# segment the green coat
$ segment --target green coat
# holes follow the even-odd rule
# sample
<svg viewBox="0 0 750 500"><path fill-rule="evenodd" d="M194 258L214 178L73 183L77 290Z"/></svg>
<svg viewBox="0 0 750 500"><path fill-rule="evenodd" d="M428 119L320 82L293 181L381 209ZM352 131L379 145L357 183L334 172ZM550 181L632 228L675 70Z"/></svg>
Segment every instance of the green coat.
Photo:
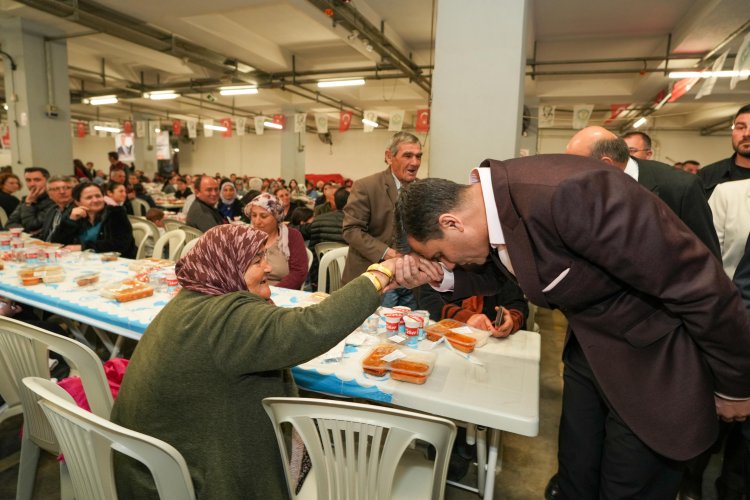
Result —
<svg viewBox="0 0 750 500"><path fill-rule="evenodd" d="M158 314L144 334L133 355L112 413L113 422L168 442L181 452L189 467L197 497L201 499L275 499L288 497L280 456L272 425L261 404L262 399L273 396L292 396L298 394L289 369L330 349L358 326L378 307L380 298L369 279L361 277L335 293L322 303L305 308L286 309L271 305L249 292L236 292L220 296L211 296L183 290ZM145 468L118 454L115 459L118 490L121 499L157 498L150 475Z"/></svg>

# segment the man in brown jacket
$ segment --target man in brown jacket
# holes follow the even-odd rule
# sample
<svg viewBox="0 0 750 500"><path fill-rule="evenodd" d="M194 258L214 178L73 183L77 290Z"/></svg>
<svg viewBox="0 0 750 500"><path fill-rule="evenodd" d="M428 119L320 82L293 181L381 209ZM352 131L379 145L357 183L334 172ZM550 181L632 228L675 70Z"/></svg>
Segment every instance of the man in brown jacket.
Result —
<svg viewBox="0 0 750 500"><path fill-rule="evenodd" d="M358 180L354 184L344 211L343 236L349 247L346 263L342 278L344 284L359 276L371 263L398 256L404 249L398 247L398 236L395 228L394 211L400 188L416 179L422 156L421 145L417 137L407 131L394 134L385 153L385 158L388 168L383 171ZM402 288L386 293L382 304L389 307L402 304L416 309L416 302L410 290Z"/></svg>

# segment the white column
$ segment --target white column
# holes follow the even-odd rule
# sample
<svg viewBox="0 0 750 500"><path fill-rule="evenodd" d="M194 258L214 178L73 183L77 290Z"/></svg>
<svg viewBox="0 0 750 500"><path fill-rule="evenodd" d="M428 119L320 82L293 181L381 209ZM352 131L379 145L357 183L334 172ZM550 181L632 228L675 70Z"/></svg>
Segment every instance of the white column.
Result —
<svg viewBox="0 0 750 500"><path fill-rule="evenodd" d="M54 174L73 175L70 103L66 41L45 42L45 36L52 37L60 34L57 30L19 18L0 19L0 45L3 51L11 55L17 67L14 72L7 57L3 56L4 64L5 93L9 108L8 112L12 147L12 165L17 173L30 166L42 166Z"/></svg>
<svg viewBox="0 0 750 500"><path fill-rule="evenodd" d="M294 133L294 115L296 111L292 108L285 107L281 110L285 116L286 122L282 135L280 145L280 155L281 161L280 176L287 181L294 179L301 185L304 186L305 166L305 132Z"/></svg>
<svg viewBox="0 0 750 500"><path fill-rule="evenodd" d="M430 177L440 177L466 184L470 170L486 158L507 159L518 155L524 89L526 0L473 0L466 2L451 0L438 0L435 64L432 86L433 97L431 109L430 152Z"/></svg>

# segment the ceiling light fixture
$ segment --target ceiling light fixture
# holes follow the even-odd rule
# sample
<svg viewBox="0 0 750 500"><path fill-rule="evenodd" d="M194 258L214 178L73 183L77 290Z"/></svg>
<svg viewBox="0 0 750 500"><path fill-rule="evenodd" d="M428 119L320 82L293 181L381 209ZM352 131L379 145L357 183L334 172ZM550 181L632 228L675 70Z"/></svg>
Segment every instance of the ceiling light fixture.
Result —
<svg viewBox="0 0 750 500"><path fill-rule="evenodd" d="M280 130L283 129L283 125L269 121L264 121L263 125L266 127Z"/></svg>
<svg viewBox="0 0 750 500"><path fill-rule="evenodd" d="M7 103L4 103L3 105L3 109L6 111L10 110L9 109L9 107Z"/></svg>
<svg viewBox="0 0 750 500"><path fill-rule="evenodd" d="M118 103L118 98L114 95L108 95L104 96L98 96L84 99L81 101L85 104L89 104L94 106L101 105L114 104Z"/></svg>
<svg viewBox="0 0 750 500"><path fill-rule="evenodd" d="M229 129L228 128L223 126L217 125L208 124L204 124L202 128L217 131L225 132Z"/></svg>
<svg viewBox="0 0 750 500"><path fill-rule="evenodd" d="M258 94L258 89L254 86L229 86L227 87L220 87L220 95L226 96L237 95L249 95Z"/></svg>
<svg viewBox="0 0 750 500"><path fill-rule="evenodd" d="M371 126L376 128L380 126L379 125L377 122L367 119L363 118L361 122L365 125Z"/></svg>
<svg viewBox="0 0 750 500"><path fill-rule="evenodd" d="M115 127L103 126L95 125L93 130L99 131L115 133L119 133L122 129Z"/></svg>
<svg viewBox="0 0 750 500"><path fill-rule="evenodd" d="M365 80L362 78L357 78L353 79L342 79L320 80L318 81L317 86L320 88L343 87L348 86L360 86L365 84Z"/></svg>
<svg viewBox="0 0 750 500"><path fill-rule="evenodd" d="M724 70L720 71L676 71L670 72L668 76L673 79L692 78L701 78L718 77L723 78L741 76L750 76L750 70L735 71L731 70Z"/></svg>
<svg viewBox="0 0 750 500"><path fill-rule="evenodd" d="M143 98L148 98L152 100L166 100L175 99L180 96L173 90L165 90L163 91L159 91L147 92L143 94Z"/></svg>
<svg viewBox="0 0 750 500"><path fill-rule="evenodd" d="M633 124L633 128L638 128L645 124L647 121L646 117L641 117Z"/></svg>

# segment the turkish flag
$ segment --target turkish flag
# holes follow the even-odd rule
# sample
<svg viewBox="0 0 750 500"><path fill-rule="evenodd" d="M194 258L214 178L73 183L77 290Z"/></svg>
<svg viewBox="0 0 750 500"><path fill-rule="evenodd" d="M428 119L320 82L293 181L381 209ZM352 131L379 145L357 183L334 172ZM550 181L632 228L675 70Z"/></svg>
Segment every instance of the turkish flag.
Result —
<svg viewBox="0 0 750 500"><path fill-rule="evenodd" d="M231 118L223 118L220 120L221 126L222 126L226 128L227 130L222 132L223 137L231 137L232 135L232 122Z"/></svg>
<svg viewBox="0 0 750 500"><path fill-rule="evenodd" d="M79 121L76 127L76 131L77 137L82 138L86 136L86 126L85 122Z"/></svg>
<svg viewBox="0 0 750 500"><path fill-rule="evenodd" d="M613 121L624 111L630 106L630 103L623 103L621 104L611 104L610 106L611 112L610 116L604 123L605 125Z"/></svg>
<svg viewBox="0 0 750 500"><path fill-rule="evenodd" d="M352 111L341 111L340 113L339 132L343 133L349 130L353 115Z"/></svg>
<svg viewBox="0 0 750 500"><path fill-rule="evenodd" d="M173 120L172 125L172 130L174 135L176 136L180 136L181 134L181 127L182 125L180 120Z"/></svg>
<svg viewBox="0 0 750 500"><path fill-rule="evenodd" d="M684 78L678 81L673 85L672 89L671 96L667 102L671 103L676 101L692 89L692 88L702 77L693 77L691 78Z"/></svg>
<svg viewBox="0 0 750 500"><path fill-rule="evenodd" d="M128 120L123 123L123 132L126 134L132 134L133 131L132 122Z"/></svg>
<svg viewBox="0 0 750 500"><path fill-rule="evenodd" d="M417 132L428 132L430 127L430 109L418 109L416 113L416 122L415 127Z"/></svg>
<svg viewBox="0 0 750 500"><path fill-rule="evenodd" d="M285 115L281 114L276 114L278 115L273 115L272 120L273 123L281 125L283 130L285 126Z"/></svg>
<svg viewBox="0 0 750 500"><path fill-rule="evenodd" d="M2 143L2 148L6 149L10 149L11 145L10 140L10 127L8 126L7 125L1 139Z"/></svg>

